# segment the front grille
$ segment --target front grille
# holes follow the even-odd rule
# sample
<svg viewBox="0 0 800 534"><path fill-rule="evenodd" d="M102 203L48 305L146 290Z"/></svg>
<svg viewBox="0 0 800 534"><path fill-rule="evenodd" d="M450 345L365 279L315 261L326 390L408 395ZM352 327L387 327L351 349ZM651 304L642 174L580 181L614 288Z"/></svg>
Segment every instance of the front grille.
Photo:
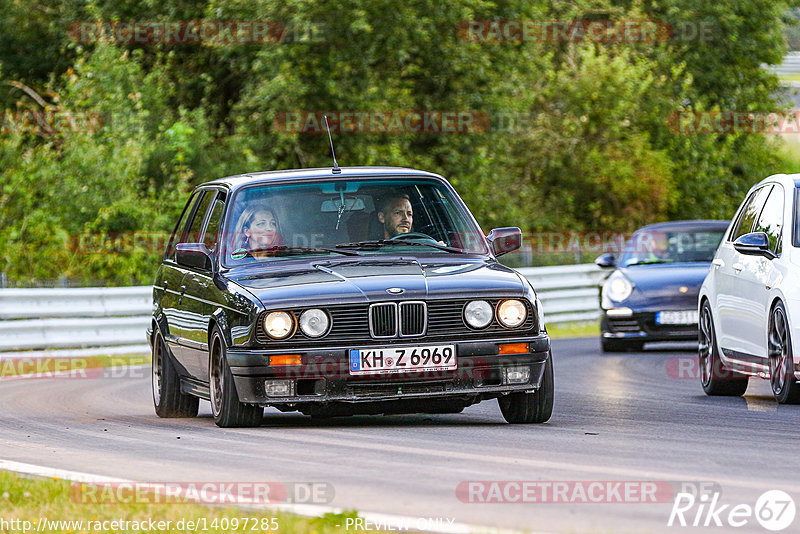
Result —
<svg viewBox="0 0 800 534"><path fill-rule="evenodd" d="M425 302L405 302L399 304L400 312L400 337L419 336L424 334L427 321L427 314Z"/></svg>
<svg viewBox="0 0 800 534"><path fill-rule="evenodd" d="M397 332L397 304L393 303L386 303L382 304L376 304L371 306L369 311L370 329L372 337L379 338L391 338L396 336Z"/></svg>
<svg viewBox="0 0 800 534"><path fill-rule="evenodd" d="M640 327L637 319L628 319L612 318L608 317L608 322L610 329L617 332L640 332Z"/></svg>
<svg viewBox="0 0 800 534"><path fill-rule="evenodd" d="M401 344L420 341L429 342L451 342L462 339L478 340L485 339L500 339L514 337L535 335L538 331L535 312L532 305L523 299L528 312L526 320L520 328L508 329L499 324L496 319L486 328L476 331L466 325L463 318L463 310L467 303L474 299L458 299L456 300L430 300L426 302L417 301L401 303L402 317L406 318L401 323L401 331L404 337L381 338L380 344ZM309 338L298 329L290 339L281 341L270 339L263 330L263 314L258 320L255 334L256 342L270 348L280 349L304 346L318 348L339 346L348 347L356 347L360 345L374 345L377 340L370 334L370 304L352 304L350 305L322 306L330 315L332 323L330 331L326 336L316 339ZM412 340L408 337L419 331L420 310L426 308L428 312L422 315L428 321L423 327L422 334ZM501 298L485 298L495 309ZM290 309L297 318L307 308Z"/></svg>
<svg viewBox="0 0 800 534"><path fill-rule="evenodd" d="M347 393L359 397L387 396L391 395L406 394L441 393L447 390L446 383L440 382L404 383L403 382L391 383L366 383L352 382L348 384Z"/></svg>

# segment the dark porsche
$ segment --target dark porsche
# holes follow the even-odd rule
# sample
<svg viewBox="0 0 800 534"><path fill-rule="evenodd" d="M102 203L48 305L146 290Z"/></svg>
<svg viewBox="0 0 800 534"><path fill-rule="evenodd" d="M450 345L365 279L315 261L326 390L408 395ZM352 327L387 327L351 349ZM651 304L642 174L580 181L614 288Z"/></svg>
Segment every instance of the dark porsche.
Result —
<svg viewBox="0 0 800 534"><path fill-rule="evenodd" d="M198 414L198 399L210 399L214 420L218 426L258 426L265 406L317 416L395 413L457 413L472 404L497 397L504 418L511 423L542 423L550 418L553 400L553 366L541 305L527 279L497 262L496 257L521 246L519 228L500 228L485 236L448 181L436 174L404 168L358 167L263 172L220 179L198 186L185 206L157 273L153 289L154 313L148 334L153 356L152 388L156 413L162 417L192 417Z"/></svg>
<svg viewBox="0 0 800 534"><path fill-rule="evenodd" d="M633 234L619 259L610 254L605 254L596 260L598 266L614 270L603 284L601 292L601 347L605 352L641 350L645 342L668 341L697 341L697 301L700 287L708 272L716 250L730 221L696 220L659 223L643 227Z"/></svg>

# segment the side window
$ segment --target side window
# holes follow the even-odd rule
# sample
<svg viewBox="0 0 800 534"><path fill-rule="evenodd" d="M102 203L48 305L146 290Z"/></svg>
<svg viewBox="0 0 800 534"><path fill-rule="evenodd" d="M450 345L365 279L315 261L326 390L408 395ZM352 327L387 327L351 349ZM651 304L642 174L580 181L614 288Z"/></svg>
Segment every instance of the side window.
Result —
<svg viewBox="0 0 800 534"><path fill-rule="evenodd" d="M191 222L189 227L189 231L185 234L184 238L179 241L182 243L197 243L200 239L204 221L210 205L215 195L213 191L208 191L201 194L203 195L196 208Z"/></svg>
<svg viewBox="0 0 800 534"><path fill-rule="evenodd" d="M766 186L756 191L752 196L742 211L738 222L738 226L732 231L730 239L734 241L743 235L751 232L754 224L760 214L770 190L772 186Z"/></svg>
<svg viewBox="0 0 800 534"><path fill-rule="evenodd" d="M754 231L767 233L770 243L770 248L775 254L780 254L780 238L783 225L784 201L784 192L781 186L775 185L766 202L757 223Z"/></svg>
<svg viewBox="0 0 800 534"><path fill-rule="evenodd" d="M203 242L209 250L214 251L217 245L218 236L225 204L226 196L224 192L220 192L214 201L209 219L203 237Z"/></svg>
<svg viewBox="0 0 800 534"><path fill-rule="evenodd" d="M164 257L167 259L174 259L174 248L176 243L179 242L186 225L187 220L197 199L197 194L193 194L187 202L169 241Z"/></svg>

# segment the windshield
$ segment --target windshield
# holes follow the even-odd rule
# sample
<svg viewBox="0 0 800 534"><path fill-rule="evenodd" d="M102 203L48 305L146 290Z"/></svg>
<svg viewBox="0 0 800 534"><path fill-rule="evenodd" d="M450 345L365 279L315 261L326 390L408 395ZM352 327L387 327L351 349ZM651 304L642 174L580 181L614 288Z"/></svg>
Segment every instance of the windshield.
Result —
<svg viewBox="0 0 800 534"><path fill-rule="evenodd" d="M435 180L406 178L387 180L363 179L344 179L308 184L258 184L242 188L234 198L228 216L224 256L224 264L231 266L257 261L276 261L288 257L307 256L413 254L487 254L488 250L484 236L460 201L441 183Z"/></svg>
<svg viewBox="0 0 800 534"><path fill-rule="evenodd" d="M619 263L623 267L648 264L687 262L711 262L725 231L725 228L715 229L645 229L637 231L628 242Z"/></svg>

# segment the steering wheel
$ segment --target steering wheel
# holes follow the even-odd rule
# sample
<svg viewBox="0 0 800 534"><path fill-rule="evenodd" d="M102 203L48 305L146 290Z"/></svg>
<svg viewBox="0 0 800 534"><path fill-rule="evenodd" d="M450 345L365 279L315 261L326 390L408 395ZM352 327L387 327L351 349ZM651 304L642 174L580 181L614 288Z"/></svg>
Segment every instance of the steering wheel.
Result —
<svg viewBox="0 0 800 534"><path fill-rule="evenodd" d="M423 239L432 241L437 242L434 238L424 233L420 232L409 232L407 233L400 233L388 239L392 241L408 239Z"/></svg>

